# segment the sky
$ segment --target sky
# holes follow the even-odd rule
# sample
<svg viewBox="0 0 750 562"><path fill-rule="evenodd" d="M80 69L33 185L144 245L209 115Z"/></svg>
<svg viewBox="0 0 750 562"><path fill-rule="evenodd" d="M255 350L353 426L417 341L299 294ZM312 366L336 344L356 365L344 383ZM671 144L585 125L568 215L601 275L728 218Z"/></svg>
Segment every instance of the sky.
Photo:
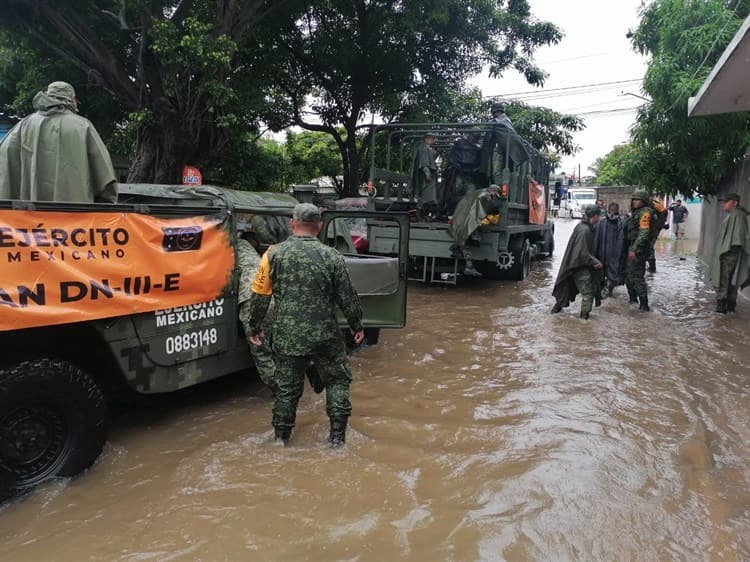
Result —
<svg viewBox="0 0 750 562"><path fill-rule="evenodd" d="M499 78L492 79L485 75L473 78L470 83L481 88L483 95L523 99L529 104L545 106L560 112L578 114L585 120L586 129L575 134L574 141L582 148L575 156L562 158L561 169L568 174L577 171L579 163L583 176L591 175L587 168L617 145L627 141L636 114L634 110L620 113L605 113L612 109L636 108L645 101L623 93L643 95L640 82L646 71L646 59L633 51L626 34L628 30L637 28L641 0L529 0L533 15L538 19L555 23L566 35L556 46L540 48L535 55L536 63L549 74L543 88L531 87L519 73L511 71ZM616 82L634 79L630 82L576 90L548 91L584 85ZM532 99L534 94L509 95L534 91L552 97Z"/></svg>

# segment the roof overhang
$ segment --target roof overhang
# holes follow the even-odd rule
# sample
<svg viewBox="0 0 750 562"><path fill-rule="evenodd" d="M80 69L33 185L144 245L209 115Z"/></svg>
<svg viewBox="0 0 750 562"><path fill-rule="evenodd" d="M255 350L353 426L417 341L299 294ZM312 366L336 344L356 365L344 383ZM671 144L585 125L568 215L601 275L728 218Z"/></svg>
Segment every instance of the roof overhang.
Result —
<svg viewBox="0 0 750 562"><path fill-rule="evenodd" d="M750 111L750 16L747 17L741 27L712 70L696 96L690 98L688 102L688 116L698 116L737 112Z"/></svg>

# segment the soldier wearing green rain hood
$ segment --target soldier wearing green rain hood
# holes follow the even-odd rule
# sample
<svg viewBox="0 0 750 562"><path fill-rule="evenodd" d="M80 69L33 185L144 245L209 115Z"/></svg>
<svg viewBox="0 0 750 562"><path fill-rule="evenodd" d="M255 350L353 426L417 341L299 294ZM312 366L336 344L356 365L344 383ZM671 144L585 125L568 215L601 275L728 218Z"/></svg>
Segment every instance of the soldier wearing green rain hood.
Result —
<svg viewBox="0 0 750 562"><path fill-rule="evenodd" d="M439 203L438 184L436 154L433 146L436 140L435 134L426 133L423 138L423 142L419 143L415 150L412 166L410 185L412 199L416 199L417 212L420 220L432 220L436 218L437 210Z"/></svg>
<svg viewBox="0 0 750 562"><path fill-rule="evenodd" d="M580 315L581 319L588 319L592 310L595 298L599 291L598 282L599 275L594 275L594 270L601 270L604 265L595 257L594 226L600 221L600 209L593 205L585 207L584 217L574 230L569 240L558 275L553 292L556 302L551 311L552 315L558 313L574 301L579 292L582 297Z"/></svg>
<svg viewBox="0 0 750 562"><path fill-rule="evenodd" d="M710 278L716 289L717 304L716 309L717 313L735 312L738 290L750 284L750 213L740 205L740 195L733 193L719 197L724 212L728 214L720 226L710 272Z"/></svg>
<svg viewBox="0 0 750 562"><path fill-rule="evenodd" d="M114 203L117 199L117 189L116 178L110 157L106 147L91 122L78 115L78 104L74 88L66 82L52 82L45 91L38 92L33 100L34 113L21 120L0 142L0 199L15 199L37 201L100 202Z"/></svg>
<svg viewBox="0 0 750 562"><path fill-rule="evenodd" d="M459 202L454 212L448 232L455 242L454 252L463 255L465 262L464 276L480 277L483 275L474 267L472 246L476 247L480 245L481 238L478 231L480 227L498 223L501 190L496 184L486 188L469 191Z"/></svg>

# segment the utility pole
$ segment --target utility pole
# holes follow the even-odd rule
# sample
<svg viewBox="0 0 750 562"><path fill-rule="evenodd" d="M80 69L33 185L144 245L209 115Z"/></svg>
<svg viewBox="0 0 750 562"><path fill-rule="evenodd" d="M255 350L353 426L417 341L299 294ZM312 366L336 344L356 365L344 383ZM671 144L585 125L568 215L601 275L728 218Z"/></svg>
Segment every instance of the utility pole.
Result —
<svg viewBox="0 0 750 562"><path fill-rule="evenodd" d="M579 162L578 167L578 185L580 186L582 185L581 176L581 165Z"/></svg>

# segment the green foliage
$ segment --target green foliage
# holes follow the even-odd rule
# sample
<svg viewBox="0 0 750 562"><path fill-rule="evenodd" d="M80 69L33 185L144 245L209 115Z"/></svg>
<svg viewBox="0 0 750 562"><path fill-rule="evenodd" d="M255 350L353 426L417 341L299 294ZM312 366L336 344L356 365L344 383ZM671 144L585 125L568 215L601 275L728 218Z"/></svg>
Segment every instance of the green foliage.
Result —
<svg viewBox="0 0 750 562"><path fill-rule="evenodd" d="M642 19L632 38L634 49L650 58L643 89L653 101L640 109L633 135L639 154L638 170L642 184L650 190L662 193L713 194L721 181L743 157L750 138L750 118L744 113L689 118L686 111L688 98L697 92L750 9L750 1L694 0L657 0L642 9Z"/></svg>
<svg viewBox="0 0 750 562"><path fill-rule="evenodd" d="M296 18L293 0L248 0L218 4L211 0L134 2L79 0L0 0L0 106L12 107L16 113L28 114L32 96L52 80L64 80L74 84L82 102L81 113L92 120L108 143L133 156L130 180L166 182L178 181L183 164L190 163L209 171L220 166L226 150L246 150L245 137L256 130L271 93L257 66L266 64L254 30L263 20L266 32L273 33L264 20L264 16L284 12L277 21Z"/></svg>
<svg viewBox="0 0 750 562"><path fill-rule="evenodd" d="M284 143L247 134L233 145L231 153L219 161L206 172L205 178L207 182L230 186L238 189L254 191L287 191L290 185L308 183L321 178L328 178L335 185L342 174L342 165L340 153L332 137L324 133L303 131L298 133L288 132Z"/></svg>
<svg viewBox="0 0 750 562"><path fill-rule="evenodd" d="M330 178L334 185L338 185L338 179L343 173L341 154L333 138L325 133L304 131L300 133L288 132L286 140L286 150L289 162L288 172L291 183L306 183L318 178L325 177Z"/></svg>
<svg viewBox="0 0 750 562"><path fill-rule="evenodd" d="M605 156L597 159L595 164L589 169L596 174L595 184L602 186L626 186L639 184L640 162L640 156L638 148L632 144L625 144L617 146Z"/></svg>

